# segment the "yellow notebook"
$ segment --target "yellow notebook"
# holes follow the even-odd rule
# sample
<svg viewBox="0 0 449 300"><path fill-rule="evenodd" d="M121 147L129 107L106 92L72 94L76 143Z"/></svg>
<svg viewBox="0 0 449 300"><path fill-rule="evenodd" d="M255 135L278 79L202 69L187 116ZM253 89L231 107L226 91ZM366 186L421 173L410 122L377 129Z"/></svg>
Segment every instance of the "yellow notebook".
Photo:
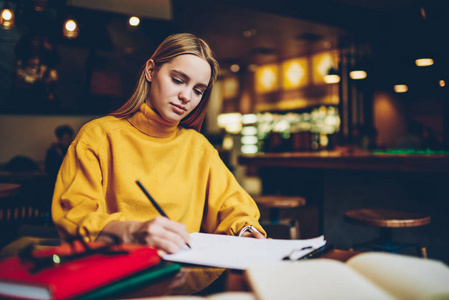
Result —
<svg viewBox="0 0 449 300"><path fill-rule="evenodd" d="M317 259L302 261L252 265L246 271L247 278L258 300L290 299L358 299L405 299L409 300L416 299L449 299L449 267L440 261L387 253L368 252L354 256L345 263L329 259Z"/></svg>

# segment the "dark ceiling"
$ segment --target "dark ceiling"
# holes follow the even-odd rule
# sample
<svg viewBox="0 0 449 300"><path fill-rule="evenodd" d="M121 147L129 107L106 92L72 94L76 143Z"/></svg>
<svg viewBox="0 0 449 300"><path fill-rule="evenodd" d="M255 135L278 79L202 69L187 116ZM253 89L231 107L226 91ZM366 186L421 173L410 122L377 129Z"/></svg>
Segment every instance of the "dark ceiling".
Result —
<svg viewBox="0 0 449 300"><path fill-rule="evenodd" d="M63 43L108 51L118 47L121 51L148 56L167 35L173 32L192 32L206 39L214 51L222 67L226 70L230 64L239 63L244 71L247 65L279 61L313 52L335 48L341 49L343 54L352 56L356 55L370 67L378 85L389 85L398 77L408 77L424 81L433 76L446 77L449 66L446 54L449 50L446 31L449 27L449 0L315 0L311 1L289 0L266 1L260 0L230 0L226 1L214 0L178 0L166 1L166 5L171 5L173 16L172 20L144 18L138 30L130 31L119 24L129 16L98 10L89 10L65 5L67 0L17 0L12 2L23 4L38 3L46 3L48 9L43 12L30 12L25 25L48 32L55 31L55 36L60 37L60 26L54 26L55 21L60 22L69 14L78 15L82 32L79 39L75 41L59 40ZM435 58L435 66L417 72L413 65L414 59L421 52L427 52ZM142 0L150 6L152 1ZM159 0L159 4L165 1Z"/></svg>
<svg viewBox="0 0 449 300"><path fill-rule="evenodd" d="M224 68L232 63L249 64L276 61L330 48L338 48L349 55L356 55L370 67L379 85L389 85L398 78L409 80L416 79L424 81L433 76L447 78L448 61L446 55L449 49L446 36L449 25L449 1L381 0L330 0L296 1L292 0L260 1L247 0L233 1L193 1L173 0L175 30L193 32L205 38L211 44ZM435 66L422 70L417 75L413 60L422 53L429 53L435 60Z"/></svg>

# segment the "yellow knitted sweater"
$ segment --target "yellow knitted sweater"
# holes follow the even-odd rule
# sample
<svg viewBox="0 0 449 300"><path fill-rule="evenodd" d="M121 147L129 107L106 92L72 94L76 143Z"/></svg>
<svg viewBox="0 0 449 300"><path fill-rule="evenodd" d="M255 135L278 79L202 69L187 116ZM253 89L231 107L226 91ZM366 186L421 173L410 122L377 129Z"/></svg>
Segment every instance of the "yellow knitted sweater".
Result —
<svg viewBox="0 0 449 300"><path fill-rule="evenodd" d="M252 225L264 233L258 221L260 216L258 208L254 201L242 188L220 158L216 150L203 135L194 130L170 125L145 104L130 119L121 119L111 116L99 118L84 125L69 149L59 172L55 188L52 205L52 216L56 227L62 238L81 235L84 239L95 240L106 224L112 221L128 220L147 221L160 215L136 184L136 180L140 180L152 196L171 219L186 225L188 232L203 232L235 235L246 225Z"/></svg>

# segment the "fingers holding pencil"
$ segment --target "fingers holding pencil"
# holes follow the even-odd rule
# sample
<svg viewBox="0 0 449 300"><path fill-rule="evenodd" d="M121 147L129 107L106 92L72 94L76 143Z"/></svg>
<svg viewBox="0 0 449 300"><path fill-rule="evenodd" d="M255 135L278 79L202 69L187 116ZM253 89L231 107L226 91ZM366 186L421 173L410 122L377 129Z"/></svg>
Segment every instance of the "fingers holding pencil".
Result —
<svg viewBox="0 0 449 300"><path fill-rule="evenodd" d="M167 253L175 253L177 252L190 242L190 237L185 226L177 222L170 220L165 217L158 217L154 219L143 223L141 225L134 234L136 240L140 243L149 245L157 248Z"/></svg>
<svg viewBox="0 0 449 300"><path fill-rule="evenodd" d="M169 220L169 218L153 197L150 194L139 180L136 180L136 183L148 199L158 211L162 216ZM175 229L179 229L174 231L175 233L185 231L183 232L187 233L187 231L184 225L176 222L170 221L173 225L172 228ZM192 248L191 247L187 241L185 244L188 248ZM180 227L179 226L184 226L183 228L176 228L176 226ZM175 225L175 224L179 224L179 225ZM186 238L189 239L189 237Z"/></svg>

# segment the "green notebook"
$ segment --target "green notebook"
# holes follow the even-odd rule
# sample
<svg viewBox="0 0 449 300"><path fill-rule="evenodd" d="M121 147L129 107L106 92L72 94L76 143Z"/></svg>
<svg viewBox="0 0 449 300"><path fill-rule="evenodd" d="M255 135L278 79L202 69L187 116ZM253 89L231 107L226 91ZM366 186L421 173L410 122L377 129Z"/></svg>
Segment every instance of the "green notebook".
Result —
<svg viewBox="0 0 449 300"><path fill-rule="evenodd" d="M159 264L139 272L103 287L95 290L76 298L78 300L103 299L108 299L112 296L117 297L129 291L135 290L148 284L168 277L175 274L180 271L180 264L162 261Z"/></svg>

